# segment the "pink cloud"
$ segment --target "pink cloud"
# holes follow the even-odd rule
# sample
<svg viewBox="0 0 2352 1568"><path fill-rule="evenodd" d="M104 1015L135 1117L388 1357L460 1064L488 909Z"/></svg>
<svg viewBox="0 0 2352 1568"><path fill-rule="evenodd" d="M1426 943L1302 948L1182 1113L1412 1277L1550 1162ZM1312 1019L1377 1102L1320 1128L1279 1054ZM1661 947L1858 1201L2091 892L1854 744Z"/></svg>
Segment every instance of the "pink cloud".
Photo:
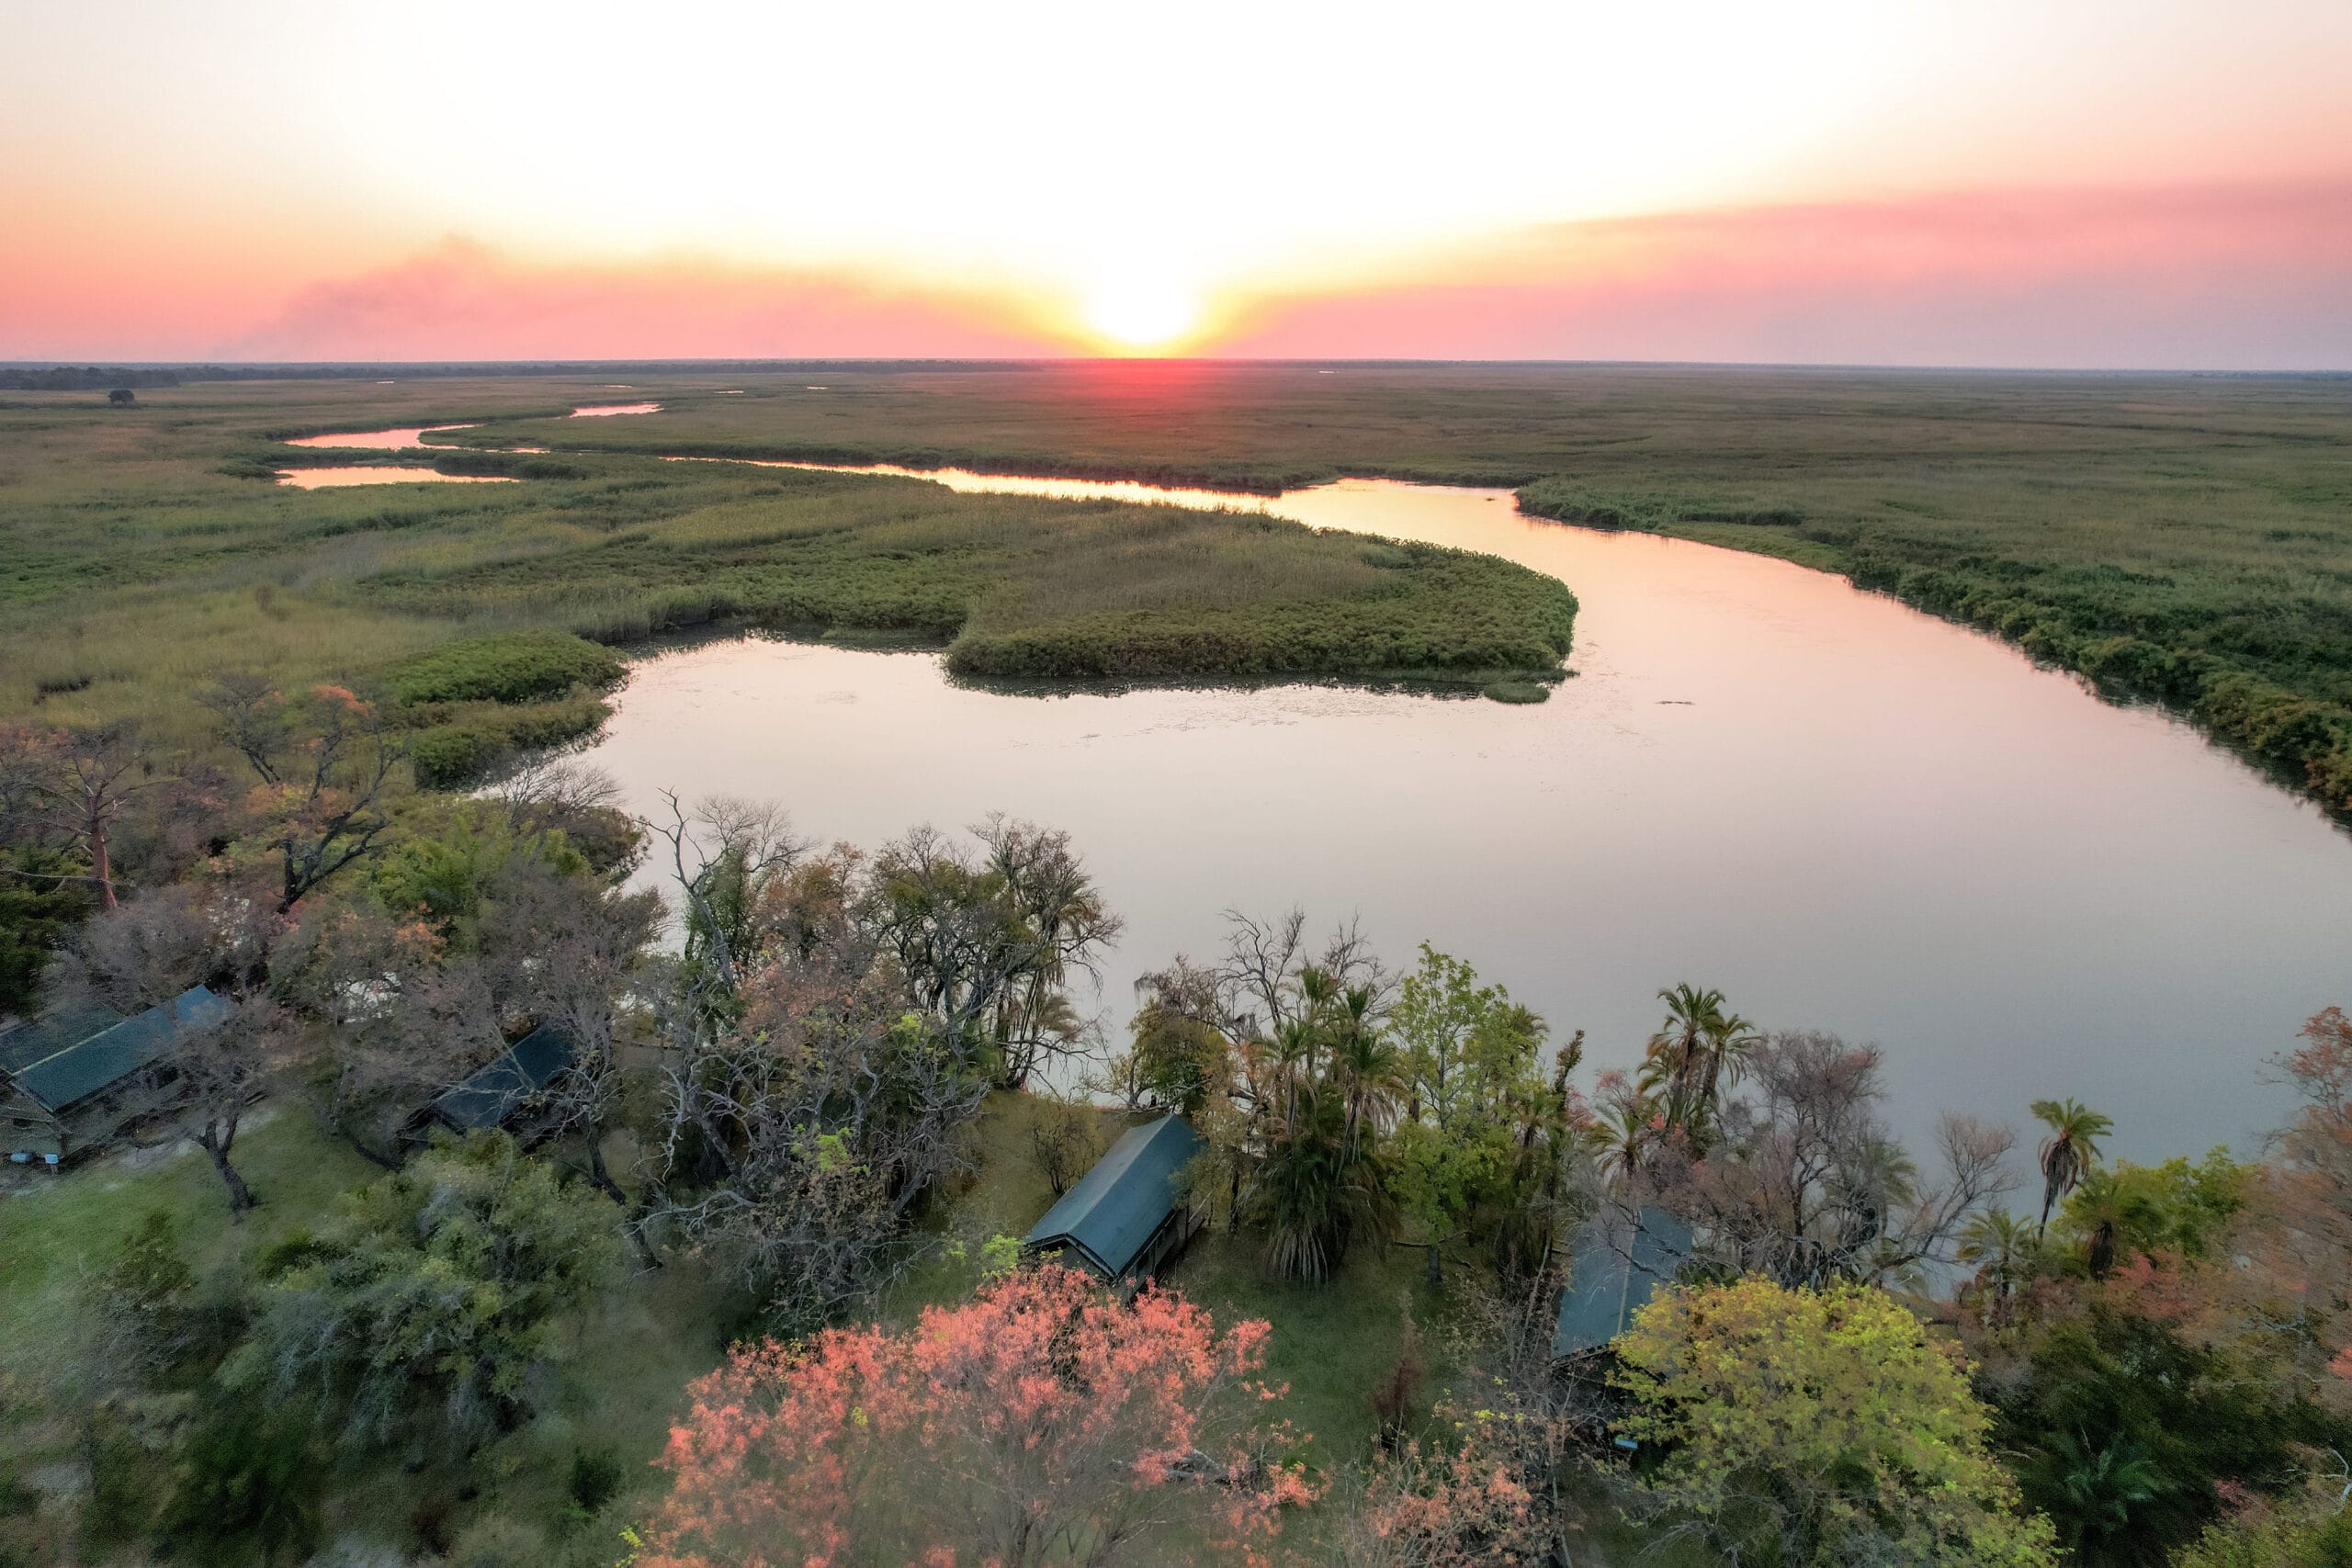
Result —
<svg viewBox="0 0 2352 1568"><path fill-rule="evenodd" d="M2352 367L2352 185L2297 187L1973 194L1901 201L1724 211L1563 225L1510 235L1378 287L1262 299L1246 307L1218 351L1241 355L1640 359L1983 366L2308 369Z"/></svg>
<svg viewBox="0 0 2352 1568"><path fill-rule="evenodd" d="M753 270L691 261L611 266L521 265L461 238L378 271L303 288L272 320L230 338L217 353L223 357L270 360L368 360L901 356L998 356L1038 354L1049 340L1024 324L1019 305L976 291L922 289L822 273Z"/></svg>

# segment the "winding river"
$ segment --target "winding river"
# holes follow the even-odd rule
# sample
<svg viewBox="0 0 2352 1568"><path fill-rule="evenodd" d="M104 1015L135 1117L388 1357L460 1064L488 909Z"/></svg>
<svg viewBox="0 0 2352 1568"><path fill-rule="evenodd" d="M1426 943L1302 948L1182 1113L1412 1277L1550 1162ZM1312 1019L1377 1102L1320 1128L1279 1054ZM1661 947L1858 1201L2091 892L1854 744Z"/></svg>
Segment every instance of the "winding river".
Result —
<svg viewBox="0 0 2352 1568"><path fill-rule="evenodd" d="M662 787L784 800L807 835L873 845L919 821L957 827L1000 810L1069 829L1128 928L1090 1000L1117 1036L1138 971L1218 945L1221 910L1306 908L1318 924L1356 917L1396 964L1423 939L1468 959L1566 1032L1584 1027L1596 1067L1630 1066L1658 1016L1655 989L1683 979L1724 989L1739 1011L1770 1026L1815 1026L1884 1046L1894 1126L1921 1151L1942 1108L2028 1128L2028 1100L2072 1093L2116 1117L2115 1151L2143 1159L2256 1143L2283 1105L2261 1068L2311 1011L2351 995L2352 838L2162 713L2110 706L1998 642L1788 563L1680 540L1563 526L1520 516L1509 492L1356 480L1255 501L1202 492L1146 492L1174 504L1251 504L1311 524L1487 550L1563 578L1581 597L1573 679L1541 706L1308 685L1017 697L949 683L937 656L741 639L640 661L593 758L645 809ZM1137 499L1144 487L943 473L956 487Z"/></svg>

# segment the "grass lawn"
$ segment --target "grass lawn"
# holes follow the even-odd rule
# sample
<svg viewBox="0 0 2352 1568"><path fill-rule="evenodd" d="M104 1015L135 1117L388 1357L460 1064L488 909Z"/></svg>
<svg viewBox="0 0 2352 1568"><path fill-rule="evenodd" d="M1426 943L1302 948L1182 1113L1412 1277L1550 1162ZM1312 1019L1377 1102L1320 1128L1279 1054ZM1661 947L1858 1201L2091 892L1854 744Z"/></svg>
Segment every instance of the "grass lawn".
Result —
<svg viewBox="0 0 2352 1568"><path fill-rule="evenodd" d="M280 1105L239 1135L232 1158L261 1202L242 1224L231 1224L227 1191L207 1157L191 1145L112 1156L52 1178L26 1173L0 1205L0 1368L17 1377L39 1378L51 1369L60 1335L71 1319L75 1289L86 1276L103 1269L121 1242L153 1212L169 1215L184 1255L200 1275L271 1243L290 1229L313 1224L337 1196L382 1174L342 1142L324 1134L306 1109Z"/></svg>

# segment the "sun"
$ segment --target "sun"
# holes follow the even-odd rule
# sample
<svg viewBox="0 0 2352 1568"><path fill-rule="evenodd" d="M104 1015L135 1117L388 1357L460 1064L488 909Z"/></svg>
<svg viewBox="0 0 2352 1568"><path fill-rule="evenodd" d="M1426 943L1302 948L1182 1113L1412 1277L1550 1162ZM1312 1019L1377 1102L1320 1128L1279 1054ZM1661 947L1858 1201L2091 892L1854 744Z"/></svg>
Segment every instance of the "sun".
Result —
<svg viewBox="0 0 2352 1568"><path fill-rule="evenodd" d="M1100 335L1131 351L1146 352L1166 346L1193 329L1200 312L1197 299L1191 291L1170 279L1136 276L1112 280L1097 287L1088 298L1085 310L1086 323Z"/></svg>

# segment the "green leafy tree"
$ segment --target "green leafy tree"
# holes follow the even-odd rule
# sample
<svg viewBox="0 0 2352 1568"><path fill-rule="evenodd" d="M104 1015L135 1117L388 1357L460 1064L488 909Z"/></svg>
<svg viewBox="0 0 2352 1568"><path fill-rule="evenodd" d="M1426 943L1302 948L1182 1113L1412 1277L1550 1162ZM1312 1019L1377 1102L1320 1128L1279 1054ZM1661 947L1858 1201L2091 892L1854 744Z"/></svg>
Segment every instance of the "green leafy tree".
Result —
<svg viewBox="0 0 2352 1568"><path fill-rule="evenodd" d="M460 1144L445 1140L403 1168L347 1197L336 1216L290 1265L265 1285L253 1337L224 1371L232 1385L270 1399L318 1390L354 1441L381 1441L413 1421L469 1439L512 1426L531 1409L534 1384L560 1354L558 1314L589 1296L616 1260L612 1210L592 1192L564 1188L548 1164L528 1158L503 1134L476 1135Z"/></svg>
<svg viewBox="0 0 2352 1568"><path fill-rule="evenodd" d="M2056 1562L2050 1521L2020 1510L2016 1484L1991 1455L1992 1416L1969 1390L1965 1363L1884 1292L1842 1282L1815 1292L1749 1277L1727 1285L1667 1292L1654 1300L1618 1343L1613 1382L1631 1403L1620 1431L1665 1456L1641 1477L1642 1492L1661 1510L1693 1521L1733 1560L1795 1563L1897 1562L2021 1566Z"/></svg>
<svg viewBox="0 0 2352 1568"><path fill-rule="evenodd" d="M2124 1163L2088 1171L2064 1202L2058 1227L2061 1236L2123 1259L2143 1254L2168 1253L2199 1259L2207 1256L2213 1241L2245 1203L2250 1171L2218 1147L2195 1165L2180 1156L2154 1167Z"/></svg>
<svg viewBox="0 0 2352 1568"><path fill-rule="evenodd" d="M1521 1135L1532 1116L1542 1120L1548 1094L1538 1059L1546 1025L1497 985L1480 985L1472 966L1423 942L1419 966L1403 980L1388 1019L1396 1042L1393 1074L1401 1083L1405 1108L1388 1150L1389 1182L1401 1212L1415 1222L1426 1239L1429 1280L1440 1280L1442 1247L1467 1226L1479 1207L1506 1201L1520 1167Z"/></svg>

